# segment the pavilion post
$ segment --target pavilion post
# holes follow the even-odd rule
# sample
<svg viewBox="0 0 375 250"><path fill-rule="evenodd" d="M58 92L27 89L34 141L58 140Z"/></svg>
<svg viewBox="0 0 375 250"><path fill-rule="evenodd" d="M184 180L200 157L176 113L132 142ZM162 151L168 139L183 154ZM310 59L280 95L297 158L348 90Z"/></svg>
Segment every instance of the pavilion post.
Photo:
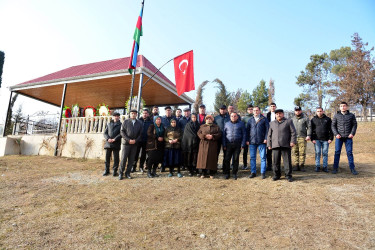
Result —
<svg viewBox="0 0 375 250"><path fill-rule="evenodd" d="M66 92L67 86L67 85L65 82L63 90L61 103L60 108L60 113L58 125L57 134L55 149L54 156L57 156L58 149L58 145L60 136L61 128L61 123L63 112L64 105Z"/></svg>
<svg viewBox="0 0 375 250"><path fill-rule="evenodd" d="M136 70L135 68L133 71L132 78L132 80L130 92L130 100L127 112L129 112L129 110L131 110L133 99L133 91L135 78Z"/></svg>
<svg viewBox="0 0 375 250"><path fill-rule="evenodd" d="M140 74L139 88L138 91L138 100L137 109L137 113L139 116L141 101L142 95L143 75L145 74L141 73Z"/></svg>
<svg viewBox="0 0 375 250"><path fill-rule="evenodd" d="M8 107L7 111L6 118L4 126L3 136L5 136L7 127L8 119L11 119L11 117L9 117L10 112L11 104L13 93L13 91L11 91L9 100Z"/></svg>

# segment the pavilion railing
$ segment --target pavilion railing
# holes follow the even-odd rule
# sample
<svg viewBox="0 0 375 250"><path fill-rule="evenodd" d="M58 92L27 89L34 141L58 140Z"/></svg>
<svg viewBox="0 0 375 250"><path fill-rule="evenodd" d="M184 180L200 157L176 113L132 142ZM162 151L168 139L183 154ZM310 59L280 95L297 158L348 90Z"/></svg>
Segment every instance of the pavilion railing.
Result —
<svg viewBox="0 0 375 250"><path fill-rule="evenodd" d="M74 134L81 134L85 133L98 134L104 133L105 130L107 125L111 120L113 116L96 116L94 117L78 117L66 118L62 118L61 125L61 133ZM121 124L128 116L126 115L121 115L120 118Z"/></svg>

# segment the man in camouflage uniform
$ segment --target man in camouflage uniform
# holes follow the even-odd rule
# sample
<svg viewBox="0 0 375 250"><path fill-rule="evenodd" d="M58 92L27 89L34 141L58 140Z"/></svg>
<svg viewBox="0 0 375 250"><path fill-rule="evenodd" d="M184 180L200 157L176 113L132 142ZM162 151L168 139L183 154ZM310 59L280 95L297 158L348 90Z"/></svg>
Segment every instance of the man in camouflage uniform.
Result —
<svg viewBox="0 0 375 250"><path fill-rule="evenodd" d="M297 144L292 149L293 163L294 167L293 170L296 171L305 171L304 164L305 164L306 152L306 147L307 143L310 139L311 129L311 124L309 119L306 115L302 113L301 107L297 106L296 108L295 106L295 115L292 119L294 126L296 130L297 138Z"/></svg>

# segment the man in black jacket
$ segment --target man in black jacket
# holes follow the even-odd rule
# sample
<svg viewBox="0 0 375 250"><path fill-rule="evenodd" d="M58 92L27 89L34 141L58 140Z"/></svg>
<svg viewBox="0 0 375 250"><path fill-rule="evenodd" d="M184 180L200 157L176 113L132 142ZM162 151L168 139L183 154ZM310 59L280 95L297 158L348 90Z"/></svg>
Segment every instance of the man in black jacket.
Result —
<svg viewBox="0 0 375 250"><path fill-rule="evenodd" d="M345 146L347 154L350 169L353 175L357 175L358 173L355 169L353 153L352 154L353 146L353 138L355 135L357 127L357 122L354 114L350 113L348 109L348 106L346 102L341 102L340 106L340 110L334 117L332 121L332 131L336 138L335 145L335 152L333 169L332 173L336 174L338 170L340 157L342 146L345 142Z"/></svg>
<svg viewBox="0 0 375 250"><path fill-rule="evenodd" d="M147 137L147 133L148 127L152 124L153 124L152 120L149 117L149 110L147 109L143 109L142 113L142 117L139 119L143 124L142 136L140 141L137 147L137 150L134 162L133 163L132 172L136 172L136 166L139 158L139 154L141 153L140 160L139 168L142 173L144 170L144 164L146 160L146 153Z"/></svg>
<svg viewBox="0 0 375 250"><path fill-rule="evenodd" d="M331 127L332 122L330 118L325 115L323 110L320 106L316 110L316 116L313 117L311 121L311 132L310 136L311 140L315 147L315 164L316 166L315 171L318 172L320 171L320 163L321 153L323 156L323 166L322 170L325 172L328 172L328 153L329 145L333 139L333 135Z"/></svg>
<svg viewBox="0 0 375 250"><path fill-rule="evenodd" d="M103 135L106 141L104 148L106 150L105 167L105 171L102 176L106 176L110 174L110 162L111 154L113 153L114 162L113 169L113 176L117 176L117 172L119 164L119 152L121 148L121 139L120 128L121 130L120 114L116 112L113 115L113 120L112 120L108 123Z"/></svg>
<svg viewBox="0 0 375 250"><path fill-rule="evenodd" d="M131 179L130 173L135 157L137 149L137 145L138 145L141 139L143 126L142 122L136 119L137 115L137 110L130 110L130 118L124 121L121 127L121 135L124 140L123 142L123 146L121 166L120 170L119 179L122 181L126 163L128 163L125 174L125 178Z"/></svg>

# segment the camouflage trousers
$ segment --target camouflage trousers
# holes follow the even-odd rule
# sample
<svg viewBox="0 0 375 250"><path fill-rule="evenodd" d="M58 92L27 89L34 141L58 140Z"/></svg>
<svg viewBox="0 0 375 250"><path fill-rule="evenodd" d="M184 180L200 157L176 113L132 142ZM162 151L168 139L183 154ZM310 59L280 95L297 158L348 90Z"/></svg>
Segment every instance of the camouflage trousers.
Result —
<svg viewBox="0 0 375 250"><path fill-rule="evenodd" d="M306 150L307 142L304 137L298 137L297 139L297 143L292 149L293 166L294 165L304 165L306 156Z"/></svg>

